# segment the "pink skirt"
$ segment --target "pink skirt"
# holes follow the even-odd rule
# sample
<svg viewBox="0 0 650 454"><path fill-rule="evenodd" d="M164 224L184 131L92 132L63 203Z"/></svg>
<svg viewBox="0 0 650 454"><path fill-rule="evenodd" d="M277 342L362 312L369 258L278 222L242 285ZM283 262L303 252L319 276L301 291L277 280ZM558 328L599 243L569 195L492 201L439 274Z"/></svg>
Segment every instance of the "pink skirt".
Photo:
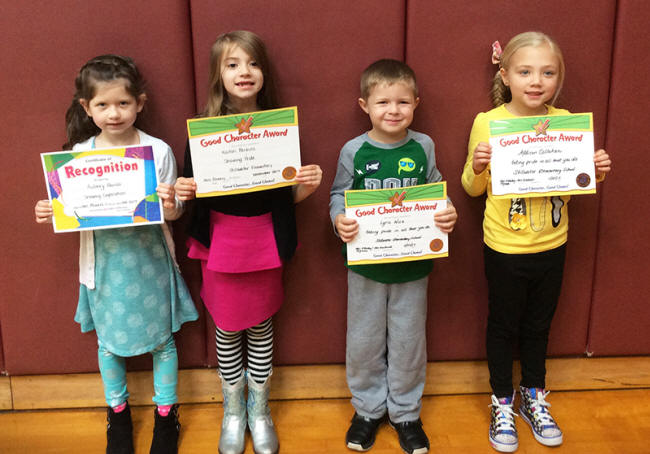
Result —
<svg viewBox="0 0 650 454"><path fill-rule="evenodd" d="M226 215L212 211L210 217L211 244L209 250L191 236L188 240L188 257L201 260L203 282L201 290L201 296L216 325L223 330L232 331L239 331L256 325L275 314L281 307L284 296L282 281L282 263L278 255L270 213L253 217L243 217Z"/></svg>

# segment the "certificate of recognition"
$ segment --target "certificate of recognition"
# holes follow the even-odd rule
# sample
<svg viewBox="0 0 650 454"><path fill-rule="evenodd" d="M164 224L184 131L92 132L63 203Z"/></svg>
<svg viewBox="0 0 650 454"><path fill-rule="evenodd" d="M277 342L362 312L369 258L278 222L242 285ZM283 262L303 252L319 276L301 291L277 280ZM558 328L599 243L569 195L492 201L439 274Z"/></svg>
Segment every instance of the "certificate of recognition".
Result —
<svg viewBox="0 0 650 454"><path fill-rule="evenodd" d="M354 265L421 260L448 256L448 236L436 227L434 221L434 214L447 207L446 181L430 184L392 189L366 190L350 190L345 192L345 216L356 220L359 225L359 234L347 245L348 265Z"/></svg>
<svg viewBox="0 0 650 454"><path fill-rule="evenodd" d="M551 196L577 194L590 194L596 192L595 181L593 122L592 113L527 117L489 121L490 137L489 142L492 147L491 169L492 193L496 198L513 198L523 196Z"/></svg>
<svg viewBox="0 0 650 454"><path fill-rule="evenodd" d="M124 148L98 149L77 152L67 151L40 154L49 196L53 210L53 225L55 233L163 223L162 203L156 192L157 178L152 146L133 146Z"/></svg>
<svg viewBox="0 0 650 454"><path fill-rule="evenodd" d="M241 114L187 120L187 125L194 178L197 186L196 197L208 197L264 190L296 184L295 177L300 165L300 152L297 107L285 108Z"/></svg>

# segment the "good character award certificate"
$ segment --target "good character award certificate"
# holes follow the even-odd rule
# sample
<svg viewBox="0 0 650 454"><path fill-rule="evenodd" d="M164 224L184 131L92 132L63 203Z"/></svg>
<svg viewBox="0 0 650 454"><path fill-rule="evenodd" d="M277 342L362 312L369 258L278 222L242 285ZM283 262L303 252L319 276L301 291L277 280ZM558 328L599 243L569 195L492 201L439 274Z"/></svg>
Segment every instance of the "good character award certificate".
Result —
<svg viewBox="0 0 650 454"><path fill-rule="evenodd" d="M301 167L299 140L297 107L286 108L240 114L188 120L187 125L194 178L197 186L196 197L208 197L264 190L296 184L295 179L297 171Z"/></svg>
<svg viewBox="0 0 650 454"><path fill-rule="evenodd" d="M350 190L345 192L345 216L356 220L359 225L359 234L347 245L348 265L354 265L421 260L448 256L448 236L436 227L434 221L434 214L447 207L446 181L430 184L392 189L366 190Z"/></svg>
<svg viewBox="0 0 650 454"><path fill-rule="evenodd" d="M579 194L590 194L596 192L595 181L593 123L592 113L530 117L523 117L489 121L490 137L489 142L492 147L491 169L492 193L496 198L512 198L522 196L549 196Z"/></svg>
<svg viewBox="0 0 650 454"><path fill-rule="evenodd" d="M159 224L163 222L162 203L156 192L157 178L152 146L132 146L123 148L97 149L77 152L65 151L40 154L45 176L49 199L53 209L53 226L56 233L63 232L100 229L149 224Z"/></svg>

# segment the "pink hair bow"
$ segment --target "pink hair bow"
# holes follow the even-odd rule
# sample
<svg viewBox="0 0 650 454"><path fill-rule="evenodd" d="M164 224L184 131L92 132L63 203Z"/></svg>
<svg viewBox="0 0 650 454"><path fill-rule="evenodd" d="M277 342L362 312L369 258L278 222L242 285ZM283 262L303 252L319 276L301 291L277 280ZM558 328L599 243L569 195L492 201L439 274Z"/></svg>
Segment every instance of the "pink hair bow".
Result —
<svg viewBox="0 0 650 454"><path fill-rule="evenodd" d="M499 42L498 40L492 43L492 63L495 64L500 64L501 56L503 52Z"/></svg>

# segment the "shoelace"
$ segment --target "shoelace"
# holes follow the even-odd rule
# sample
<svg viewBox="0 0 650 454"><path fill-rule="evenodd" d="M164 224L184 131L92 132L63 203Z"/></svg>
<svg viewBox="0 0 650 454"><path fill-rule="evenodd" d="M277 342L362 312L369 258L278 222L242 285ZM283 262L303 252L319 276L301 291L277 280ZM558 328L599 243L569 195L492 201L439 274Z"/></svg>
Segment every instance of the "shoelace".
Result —
<svg viewBox="0 0 650 454"><path fill-rule="evenodd" d="M506 431L514 431L515 429L514 417L518 416L513 410L512 404L501 404L496 396L492 395L492 404L488 405L488 407L495 407L496 409L498 421L496 426L497 432Z"/></svg>
<svg viewBox="0 0 650 454"><path fill-rule="evenodd" d="M532 397L529 393L526 397L531 401L531 405L535 419L539 420L540 424L544 427L558 427L547 408L552 406L551 404L545 401L546 396L551 393L548 391L538 390L536 393L536 397Z"/></svg>

